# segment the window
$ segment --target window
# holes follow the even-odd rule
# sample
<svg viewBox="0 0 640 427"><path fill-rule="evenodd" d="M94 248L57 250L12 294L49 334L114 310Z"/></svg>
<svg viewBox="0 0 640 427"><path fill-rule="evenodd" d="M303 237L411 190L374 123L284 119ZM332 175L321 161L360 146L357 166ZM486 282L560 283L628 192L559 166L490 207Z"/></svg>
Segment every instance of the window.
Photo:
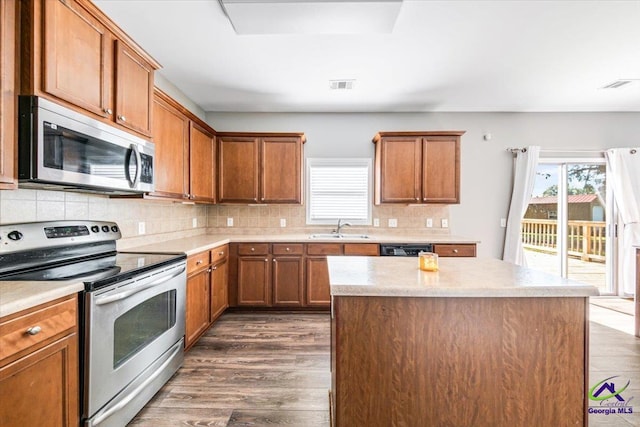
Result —
<svg viewBox="0 0 640 427"><path fill-rule="evenodd" d="M340 219L347 220L353 224L369 225L371 221L371 159L307 159L306 177L307 187L307 224L334 224Z"/></svg>

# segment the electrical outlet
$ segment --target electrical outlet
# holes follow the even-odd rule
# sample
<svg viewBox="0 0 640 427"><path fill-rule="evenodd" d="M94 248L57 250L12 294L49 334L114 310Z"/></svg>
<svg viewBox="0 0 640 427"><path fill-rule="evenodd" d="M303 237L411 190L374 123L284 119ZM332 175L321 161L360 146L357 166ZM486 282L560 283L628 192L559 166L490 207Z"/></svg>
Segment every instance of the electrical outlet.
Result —
<svg viewBox="0 0 640 427"><path fill-rule="evenodd" d="M506 218L501 218L500 221L500 226L504 228L506 227L507 223Z"/></svg>
<svg viewBox="0 0 640 427"><path fill-rule="evenodd" d="M449 224L448 226L448 219L444 218L442 219L441 220L441 227L444 228L448 228Z"/></svg>
<svg viewBox="0 0 640 427"><path fill-rule="evenodd" d="M198 224L198 222L196 217L192 218L192 226L193 228L197 228Z"/></svg>
<svg viewBox="0 0 640 427"><path fill-rule="evenodd" d="M433 219L431 218L427 218L426 221L426 227L428 228L432 228L433 226Z"/></svg>
<svg viewBox="0 0 640 427"><path fill-rule="evenodd" d="M285 218L281 218L280 221L280 227L286 227L286 220Z"/></svg>
<svg viewBox="0 0 640 427"><path fill-rule="evenodd" d="M397 219L389 219L388 221L388 225L390 228L394 228L397 227Z"/></svg>
<svg viewBox="0 0 640 427"><path fill-rule="evenodd" d="M234 223L234 221L233 217L228 217L227 220L227 227L233 227Z"/></svg>
<svg viewBox="0 0 640 427"><path fill-rule="evenodd" d="M144 235L146 232L146 227L145 222L138 222L138 234L140 235Z"/></svg>
<svg viewBox="0 0 640 427"><path fill-rule="evenodd" d="M374 218L373 221L373 226L375 227L379 227L380 225L380 223L379 218Z"/></svg>

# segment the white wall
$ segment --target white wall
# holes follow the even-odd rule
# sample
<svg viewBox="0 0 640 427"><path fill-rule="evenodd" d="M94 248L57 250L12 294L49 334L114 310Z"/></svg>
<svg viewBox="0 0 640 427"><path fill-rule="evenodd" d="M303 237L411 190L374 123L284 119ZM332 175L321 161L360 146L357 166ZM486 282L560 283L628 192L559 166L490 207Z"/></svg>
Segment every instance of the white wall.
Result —
<svg viewBox="0 0 640 427"><path fill-rule="evenodd" d="M199 105L195 103L189 98L172 83L161 75L161 71L156 71L154 75L154 84L168 95L202 120L206 120L206 113Z"/></svg>
<svg viewBox="0 0 640 427"><path fill-rule="evenodd" d="M510 193L512 166L512 156L504 150L508 147L538 145L550 149L601 149L626 146L638 146L640 139L640 113L389 113L353 114L269 113L210 113L206 115L208 123L218 131L240 131L305 132L307 139L305 146L305 157L374 157L374 147L371 140L377 131L424 130L466 130L461 147L461 204L450 207L450 225L452 234L478 239L481 243L478 248L478 256L501 258L505 230L500 227L500 219L507 216ZM492 135L491 141L483 141L483 135L489 131Z"/></svg>

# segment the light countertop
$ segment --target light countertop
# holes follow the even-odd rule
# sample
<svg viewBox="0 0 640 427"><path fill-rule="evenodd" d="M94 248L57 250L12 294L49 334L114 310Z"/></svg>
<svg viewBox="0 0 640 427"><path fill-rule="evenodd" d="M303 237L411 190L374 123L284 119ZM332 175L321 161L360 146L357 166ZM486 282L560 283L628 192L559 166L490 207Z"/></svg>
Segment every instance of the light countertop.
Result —
<svg viewBox="0 0 640 427"><path fill-rule="evenodd" d="M288 242L311 243L407 243L478 243L477 240L447 235L423 236L393 235L377 235L371 234L368 239L351 239L346 232L344 238L311 239L309 234L294 234L290 233L274 234L230 234L206 234L158 242L124 249L125 252L161 252L184 253L189 256L232 242ZM51 282L18 281L0 281L0 317L15 313L84 290L84 285L80 282L71 281Z"/></svg>
<svg viewBox="0 0 640 427"><path fill-rule="evenodd" d="M583 297L599 295L597 287L569 280L495 259L463 258L440 258L438 272L423 272L418 267L418 258L392 257L339 257L329 256L328 261L332 296L388 296L411 297Z"/></svg>

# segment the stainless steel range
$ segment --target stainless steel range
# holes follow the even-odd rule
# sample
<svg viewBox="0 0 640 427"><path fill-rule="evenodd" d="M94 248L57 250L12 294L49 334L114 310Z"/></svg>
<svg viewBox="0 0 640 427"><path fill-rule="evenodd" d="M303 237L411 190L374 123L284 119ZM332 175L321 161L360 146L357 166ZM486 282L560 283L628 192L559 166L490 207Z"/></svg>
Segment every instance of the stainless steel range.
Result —
<svg viewBox="0 0 640 427"><path fill-rule="evenodd" d="M186 256L182 254L161 254L116 252L116 240L122 236L116 223L93 221L56 221L5 225L0 225L0 280L27 280L38 281L77 280L83 282L85 287L81 300L81 339L82 417L84 426L122 426L131 420L181 365L183 359L185 315Z"/></svg>

